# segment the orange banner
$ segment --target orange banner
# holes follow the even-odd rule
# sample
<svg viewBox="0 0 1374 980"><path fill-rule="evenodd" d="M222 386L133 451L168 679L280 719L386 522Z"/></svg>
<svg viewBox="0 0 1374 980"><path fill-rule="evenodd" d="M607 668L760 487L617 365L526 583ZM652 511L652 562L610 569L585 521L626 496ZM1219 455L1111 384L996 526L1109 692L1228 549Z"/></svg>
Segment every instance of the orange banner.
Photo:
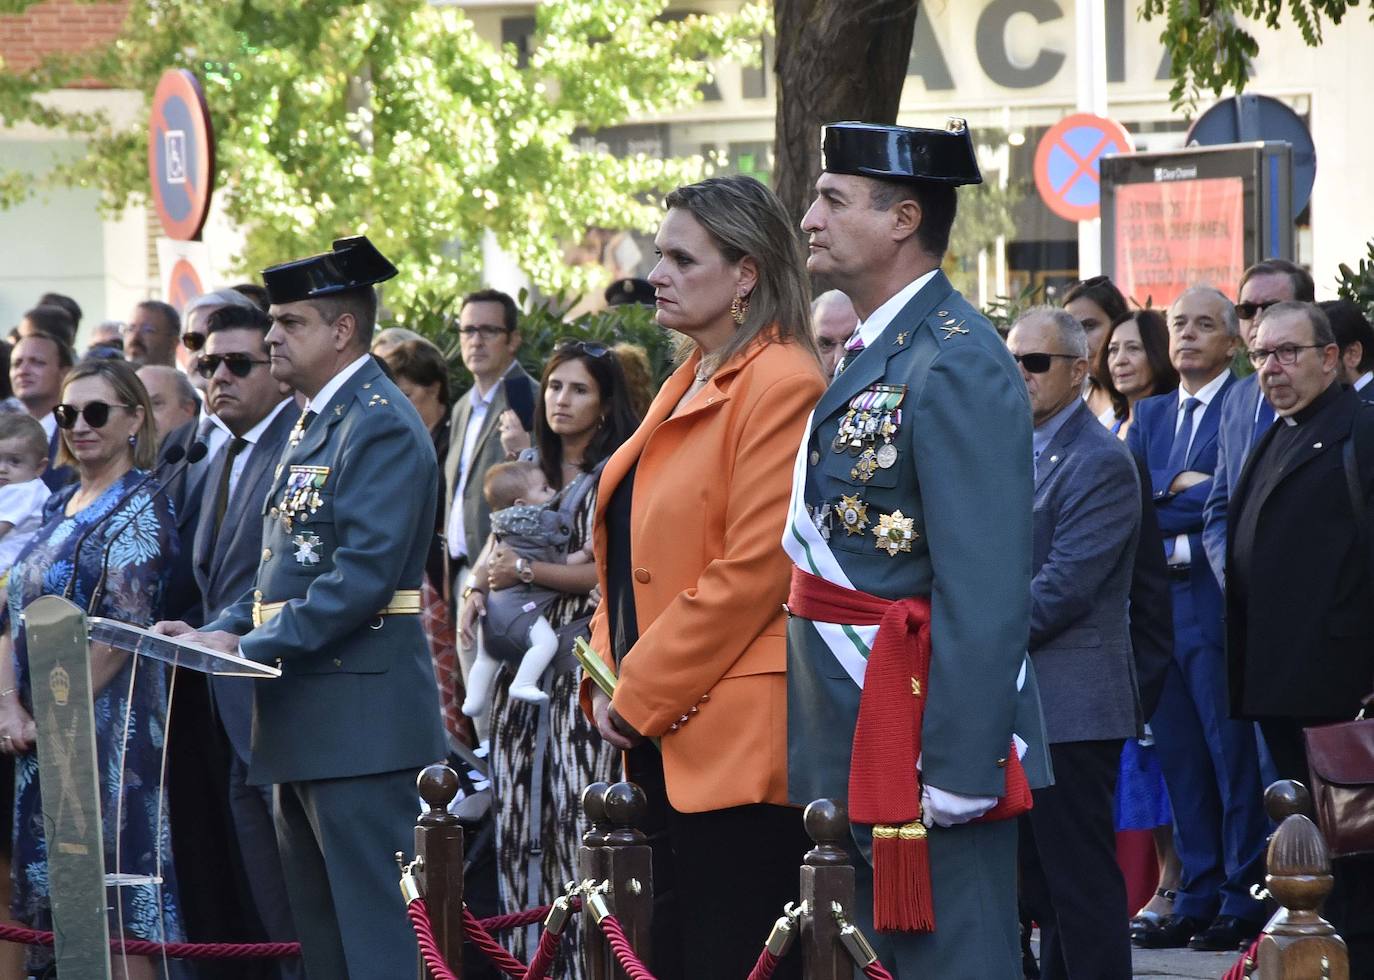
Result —
<svg viewBox="0 0 1374 980"><path fill-rule="evenodd" d="M1126 296L1140 304L1163 310L1189 286L1209 283L1231 296L1244 268L1243 180L1239 176L1169 182L1121 184L1116 186L1115 282Z"/></svg>

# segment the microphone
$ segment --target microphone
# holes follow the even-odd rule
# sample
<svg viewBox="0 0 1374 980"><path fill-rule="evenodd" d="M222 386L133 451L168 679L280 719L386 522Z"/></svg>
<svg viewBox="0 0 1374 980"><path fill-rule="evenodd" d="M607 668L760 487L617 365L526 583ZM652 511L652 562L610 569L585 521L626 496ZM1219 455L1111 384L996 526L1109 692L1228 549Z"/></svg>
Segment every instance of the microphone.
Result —
<svg viewBox="0 0 1374 980"><path fill-rule="evenodd" d="M201 461L208 453L208 447L204 441L196 440L185 454L184 459L175 464L165 480L160 481L157 486L138 507L132 511L124 522L109 538L102 553L102 562L101 573L93 590L87 608L87 614L92 615L103 595L105 583L108 575L110 552L116 540L159 495L165 492L170 484L188 467ZM139 490L136 488L127 496L132 497Z"/></svg>
<svg viewBox="0 0 1374 980"><path fill-rule="evenodd" d="M81 550L89 536L100 527L109 521L142 489L153 480L164 466L175 465L188 455L187 449L178 444L167 447L160 461L127 493L104 515L85 529L78 537L73 552L73 567L64 587L63 596L67 601L72 599L80 560Z"/></svg>

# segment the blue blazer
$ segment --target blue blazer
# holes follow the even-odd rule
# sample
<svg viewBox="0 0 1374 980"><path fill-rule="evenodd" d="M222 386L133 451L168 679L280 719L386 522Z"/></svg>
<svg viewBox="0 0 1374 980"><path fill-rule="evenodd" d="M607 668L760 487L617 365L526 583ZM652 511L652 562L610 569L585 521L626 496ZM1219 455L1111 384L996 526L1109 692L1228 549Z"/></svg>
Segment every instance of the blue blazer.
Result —
<svg viewBox="0 0 1374 980"><path fill-rule="evenodd" d="M1215 475L1218 463L1218 437L1221 416L1231 390L1237 383L1232 375L1202 413L1184 467L1172 472L1168 464L1178 420L1179 400L1177 391L1142 399L1135 407L1135 419L1128 434L1128 445L1147 465L1154 490L1154 502L1162 541L1187 534L1192 558L1190 580L1204 636L1217 643L1222 642L1222 595L1203 546L1204 511L1215 477L1178 493L1168 489L1180 472L1191 471Z"/></svg>
<svg viewBox="0 0 1374 980"><path fill-rule="evenodd" d="M1229 501L1248 457L1253 434L1255 414L1260 396L1257 375L1252 374L1231 384L1227 389L1219 417L1217 466L1209 494L1204 506L1204 522L1203 541L1208 561L1219 584L1224 590L1227 534L1227 515Z"/></svg>
<svg viewBox="0 0 1374 980"><path fill-rule="evenodd" d="M214 525L215 498L227 458L228 443L213 460L204 482L194 542L193 571L203 602L202 622L211 621L253 587L262 549L262 507L271 486L272 477L300 411L293 405L286 405L253 445L228 505L218 535ZM250 759L253 680L210 675L210 683L216 709L235 752L246 765Z"/></svg>

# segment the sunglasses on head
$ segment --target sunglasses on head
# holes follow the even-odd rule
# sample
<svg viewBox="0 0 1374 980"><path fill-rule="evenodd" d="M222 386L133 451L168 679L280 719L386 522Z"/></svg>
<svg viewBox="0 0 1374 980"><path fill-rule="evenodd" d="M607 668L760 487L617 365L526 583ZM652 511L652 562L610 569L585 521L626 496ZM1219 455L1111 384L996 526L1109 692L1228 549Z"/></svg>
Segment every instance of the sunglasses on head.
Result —
<svg viewBox="0 0 1374 980"><path fill-rule="evenodd" d="M1072 355L1056 353L1034 352L1018 355L1013 355L1014 360L1024 368L1030 374L1041 374L1046 372L1050 369L1053 358L1066 358L1072 360L1078 359L1076 355Z"/></svg>
<svg viewBox="0 0 1374 980"><path fill-rule="evenodd" d="M132 411L132 406L125 404L111 405L102 401L93 401L80 408L70 404L59 404L52 410L58 427L71 430L75 425L78 417L83 418L90 427L96 429L102 428L109 420L111 409L117 407Z"/></svg>
<svg viewBox="0 0 1374 980"><path fill-rule="evenodd" d="M197 332L186 332L181 335L181 343L188 351L195 352L200 350L204 347L206 340L206 334Z"/></svg>
<svg viewBox="0 0 1374 980"><path fill-rule="evenodd" d="M215 354L201 355L197 360L196 367L198 372L203 378L210 379L216 372L221 363L236 377L241 378L247 377L255 365L266 364L270 362L266 359L256 359L245 353L234 352L221 355Z"/></svg>
<svg viewBox="0 0 1374 980"><path fill-rule="evenodd" d="M1255 318L1260 312L1280 302L1280 300L1271 300L1262 302L1240 302L1235 305L1236 314L1240 319L1251 320Z"/></svg>
<svg viewBox="0 0 1374 980"><path fill-rule="evenodd" d="M578 340L570 338L564 338L558 342L555 348L555 353L580 353L595 358L605 357L613 352L608 345L599 342Z"/></svg>

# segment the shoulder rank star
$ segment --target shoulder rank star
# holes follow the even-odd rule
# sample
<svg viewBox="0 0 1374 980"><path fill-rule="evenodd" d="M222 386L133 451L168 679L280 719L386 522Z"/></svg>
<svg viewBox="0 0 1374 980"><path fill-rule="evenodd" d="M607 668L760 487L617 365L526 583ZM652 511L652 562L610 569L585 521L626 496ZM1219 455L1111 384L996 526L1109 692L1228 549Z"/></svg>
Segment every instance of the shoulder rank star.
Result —
<svg viewBox="0 0 1374 980"><path fill-rule="evenodd" d="M914 520L904 516L899 509L889 514L881 515L877 525L873 530L876 550L885 550L891 558L902 552L910 552L912 543L920 535L914 529Z"/></svg>
<svg viewBox="0 0 1374 980"><path fill-rule="evenodd" d="M856 494L843 496L838 504L834 505L834 509L848 535L861 534L869 523L867 515L867 503Z"/></svg>

